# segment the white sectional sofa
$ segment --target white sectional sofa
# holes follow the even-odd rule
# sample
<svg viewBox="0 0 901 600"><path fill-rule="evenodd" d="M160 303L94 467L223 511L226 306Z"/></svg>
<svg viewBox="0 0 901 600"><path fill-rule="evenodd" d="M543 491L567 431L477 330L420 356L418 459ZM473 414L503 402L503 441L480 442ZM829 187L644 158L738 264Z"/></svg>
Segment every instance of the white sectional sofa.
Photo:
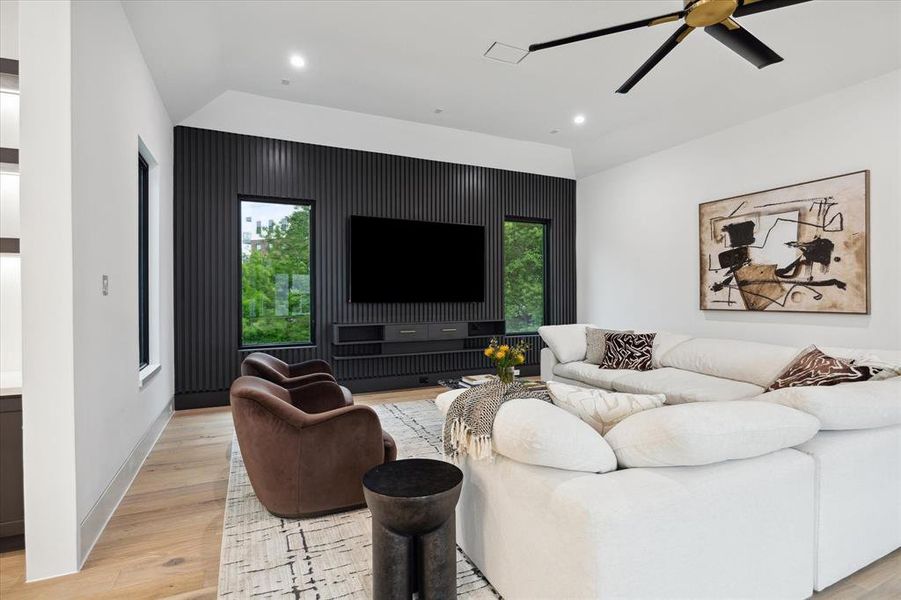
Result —
<svg viewBox="0 0 901 600"><path fill-rule="evenodd" d="M850 431L821 431L803 445L752 458L699 466L621 469L603 474L570 471L526 464L498 455L493 462L467 460L461 465L466 477L458 509L458 543L505 598L806 598L901 546L901 396L893 414L879 416L895 425ZM750 399L765 400L764 389L798 353L800 348L657 333L651 371L606 370L585 362L584 324L542 329L547 346L541 353L541 379L623 392L665 394L667 404ZM854 358L868 354L862 351L823 348L832 355ZM874 351L883 361L901 361L901 353ZM843 384L850 394L856 384Z"/></svg>

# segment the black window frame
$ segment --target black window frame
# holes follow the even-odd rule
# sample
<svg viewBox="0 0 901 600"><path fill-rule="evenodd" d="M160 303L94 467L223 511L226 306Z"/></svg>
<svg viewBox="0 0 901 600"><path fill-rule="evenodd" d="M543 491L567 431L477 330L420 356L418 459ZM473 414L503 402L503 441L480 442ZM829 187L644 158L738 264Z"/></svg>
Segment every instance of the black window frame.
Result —
<svg viewBox="0 0 901 600"><path fill-rule="evenodd" d="M149 270L149 164L139 152L138 159L138 300L139 322L139 371L150 365L150 351L149 328L150 315Z"/></svg>
<svg viewBox="0 0 901 600"><path fill-rule="evenodd" d="M308 348L317 346L317 307L316 284L317 267L316 220L316 208L314 200L275 196L238 194L236 206L238 228L237 237L237 308L238 314L237 325L238 351L252 350L298 348ZM310 341L250 344L244 343L243 334L243 281L242 258L242 206L244 202L279 204L308 207L310 212Z"/></svg>
<svg viewBox="0 0 901 600"><path fill-rule="evenodd" d="M506 261L505 226L507 222L525 223L543 226L542 263L542 281L543 285L542 322L540 326L547 324L549 311L549 296L548 291L550 244L551 221L546 219L506 215L503 220L501 236L501 257L502 261L501 268L501 280L503 315L506 335L516 336L537 335L537 329L533 331L512 331L506 330L507 321L506 316Z"/></svg>

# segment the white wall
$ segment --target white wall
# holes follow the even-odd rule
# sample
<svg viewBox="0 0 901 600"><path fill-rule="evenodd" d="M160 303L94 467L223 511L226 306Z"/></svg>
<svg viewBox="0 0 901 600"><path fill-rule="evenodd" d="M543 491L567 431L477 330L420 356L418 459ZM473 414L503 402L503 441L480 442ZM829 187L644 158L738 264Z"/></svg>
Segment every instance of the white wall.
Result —
<svg viewBox="0 0 901 600"><path fill-rule="evenodd" d="M180 125L315 144L354 149L569 178L574 178L572 152L566 148L379 116L271 98L235 91L226 91L180 123Z"/></svg>
<svg viewBox="0 0 901 600"><path fill-rule="evenodd" d="M68 2L26 2L20 7L21 59L23 66L20 79L21 107L20 165L22 288L23 366L23 450L25 489L26 574L29 579L38 579L75 571L78 567L78 521L76 513L74 339L73 285L72 178L71 49L70 6Z"/></svg>
<svg viewBox="0 0 901 600"><path fill-rule="evenodd" d="M901 346L901 245L898 240L901 223L899 175L901 165L901 71L886 75L579 180L577 190L578 319L609 327L656 328L714 337L729 337L795 345L818 344L836 346L897 349ZM871 315L856 315L702 311L698 309L698 203L864 169L871 170L870 212Z"/></svg>
<svg viewBox="0 0 901 600"><path fill-rule="evenodd" d="M65 1L25 4L20 7L22 52L22 170L21 174L24 329L24 381L27 577L34 580L79 569L169 417L174 386L172 331L172 127L119 2ZM139 148L151 155L151 273L152 357L161 370L140 383L138 369L138 161ZM109 275L110 294L101 295L102 275Z"/></svg>
<svg viewBox="0 0 901 600"><path fill-rule="evenodd" d="M11 59L19 59L18 36L19 38L18 23L19 4L18 0L0 0L0 57Z"/></svg>
<svg viewBox="0 0 901 600"><path fill-rule="evenodd" d="M173 132L170 121L119 2L81 1L72 4L72 99L73 129L73 214L75 331L76 435L78 514L82 529L82 553L86 552L116 506L103 493L121 496L133 476L133 454L164 413L168 413L173 392L172 239ZM151 323L157 342L151 361L161 365L162 370L139 387L138 268L138 154L141 143L151 155L151 257L159 257L151 262L151 313L158 313ZM109 296L101 295L102 275L109 275Z"/></svg>

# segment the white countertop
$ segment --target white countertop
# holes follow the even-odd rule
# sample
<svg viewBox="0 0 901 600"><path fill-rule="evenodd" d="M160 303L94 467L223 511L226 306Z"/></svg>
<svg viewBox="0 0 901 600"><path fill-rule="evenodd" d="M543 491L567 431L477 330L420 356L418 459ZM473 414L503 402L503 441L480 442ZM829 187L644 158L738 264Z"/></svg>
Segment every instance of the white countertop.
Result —
<svg viewBox="0 0 901 600"><path fill-rule="evenodd" d="M22 373L20 372L4 371L6 372L0 372L0 396L12 396L21 395L22 391Z"/></svg>

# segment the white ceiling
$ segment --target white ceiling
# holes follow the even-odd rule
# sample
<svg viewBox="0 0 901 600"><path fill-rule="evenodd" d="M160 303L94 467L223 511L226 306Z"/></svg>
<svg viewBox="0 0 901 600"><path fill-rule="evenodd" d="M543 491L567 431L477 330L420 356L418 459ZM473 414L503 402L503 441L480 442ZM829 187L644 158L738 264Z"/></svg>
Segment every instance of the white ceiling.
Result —
<svg viewBox="0 0 901 600"><path fill-rule="evenodd" d="M694 32L626 96L613 91L671 34L677 23L645 28L532 54L516 66L489 60L481 56L494 40L525 48L531 43L669 12L682 6L677 0L580 2L267 2L130 0L123 4L172 119L178 123L228 89L571 148L579 177L879 75L901 67L901 1L821 0L745 17L741 23L786 59L760 71L701 31ZM298 72L287 64L292 51L305 56L308 67ZM577 111L586 114L587 122L579 128L570 120Z"/></svg>

